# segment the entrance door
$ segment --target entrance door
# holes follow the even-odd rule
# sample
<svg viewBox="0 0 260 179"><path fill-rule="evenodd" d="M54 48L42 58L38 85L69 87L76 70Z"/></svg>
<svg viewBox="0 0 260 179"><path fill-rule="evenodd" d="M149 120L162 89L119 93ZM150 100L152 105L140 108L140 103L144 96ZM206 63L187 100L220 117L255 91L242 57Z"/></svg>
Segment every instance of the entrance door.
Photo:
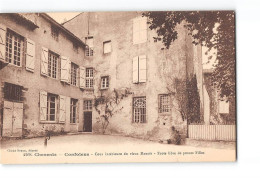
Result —
<svg viewBox="0 0 260 179"><path fill-rule="evenodd" d="M92 112L84 112L84 122L83 131L86 132L92 132Z"/></svg>
<svg viewBox="0 0 260 179"><path fill-rule="evenodd" d="M12 102L8 101L4 101L3 120L3 125L2 136L5 137L22 137L22 130L23 112L23 103Z"/></svg>

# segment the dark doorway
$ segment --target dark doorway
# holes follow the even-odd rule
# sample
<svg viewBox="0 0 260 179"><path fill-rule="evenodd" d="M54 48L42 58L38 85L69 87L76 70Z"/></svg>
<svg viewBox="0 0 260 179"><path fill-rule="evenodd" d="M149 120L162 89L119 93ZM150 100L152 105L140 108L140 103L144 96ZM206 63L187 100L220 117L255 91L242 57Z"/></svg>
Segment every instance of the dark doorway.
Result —
<svg viewBox="0 0 260 179"><path fill-rule="evenodd" d="M92 112L84 112L84 122L83 131L86 132L92 132Z"/></svg>

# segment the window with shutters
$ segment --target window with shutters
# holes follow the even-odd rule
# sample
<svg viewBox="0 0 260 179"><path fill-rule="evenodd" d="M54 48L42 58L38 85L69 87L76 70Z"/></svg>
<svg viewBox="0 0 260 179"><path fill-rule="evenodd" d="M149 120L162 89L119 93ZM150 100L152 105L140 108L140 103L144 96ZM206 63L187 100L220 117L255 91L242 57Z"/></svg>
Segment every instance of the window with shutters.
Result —
<svg viewBox="0 0 260 179"><path fill-rule="evenodd" d="M48 57L48 76L53 78L57 78L57 70L58 58L59 56L54 53L50 51L49 50Z"/></svg>
<svg viewBox="0 0 260 179"><path fill-rule="evenodd" d="M86 68L86 88L93 88L94 81L93 72L93 68Z"/></svg>
<svg viewBox="0 0 260 179"><path fill-rule="evenodd" d="M105 77L101 77L101 89L107 89L109 86L109 77L107 76L103 76Z"/></svg>
<svg viewBox="0 0 260 179"><path fill-rule="evenodd" d="M83 110L86 111L92 111L92 100L86 100L84 101Z"/></svg>
<svg viewBox="0 0 260 179"><path fill-rule="evenodd" d="M133 100L133 122L136 123L145 123L146 121L146 97L134 97Z"/></svg>
<svg viewBox="0 0 260 179"><path fill-rule="evenodd" d="M51 26L51 35L54 40L58 41L59 35L59 31L57 27Z"/></svg>
<svg viewBox="0 0 260 179"><path fill-rule="evenodd" d="M147 41L147 18L145 17L140 17L133 19L133 44L138 44L143 43Z"/></svg>
<svg viewBox="0 0 260 179"><path fill-rule="evenodd" d="M170 95L168 94L162 94L160 95L159 96L159 113L169 113L170 111Z"/></svg>
<svg viewBox="0 0 260 179"><path fill-rule="evenodd" d="M86 37L85 40L86 47L86 51L85 55L88 56L93 56L94 51L93 53L94 42L93 44L94 40L93 42L93 36L88 36L90 37Z"/></svg>
<svg viewBox="0 0 260 179"><path fill-rule="evenodd" d="M70 105L70 123L76 123L77 119L77 106L78 100L76 99L71 98Z"/></svg>
<svg viewBox="0 0 260 179"><path fill-rule="evenodd" d="M112 41L105 41L107 42L103 42L103 53L106 54L111 52L112 51L111 42Z"/></svg>
<svg viewBox="0 0 260 179"><path fill-rule="evenodd" d="M77 65L73 63L71 63L71 84L75 86L77 85L77 79L78 67L79 69L78 65Z"/></svg>
<svg viewBox="0 0 260 179"><path fill-rule="evenodd" d="M18 102L22 101L22 91L23 87L18 85L13 84L5 82L4 85L4 98L5 100Z"/></svg>
<svg viewBox="0 0 260 179"><path fill-rule="evenodd" d="M47 96L47 111L46 120L49 121L56 121L57 111L57 102L58 96L54 94L48 93Z"/></svg>
<svg viewBox="0 0 260 179"><path fill-rule="evenodd" d="M7 28L6 41L6 61L9 63L13 64L17 66L21 66L22 64L22 60L24 57L24 39L23 37L8 29Z"/></svg>
<svg viewBox="0 0 260 179"><path fill-rule="evenodd" d="M145 83L147 80L147 72L146 61L146 57L145 55L141 55L141 56L134 57L133 60L133 83Z"/></svg>

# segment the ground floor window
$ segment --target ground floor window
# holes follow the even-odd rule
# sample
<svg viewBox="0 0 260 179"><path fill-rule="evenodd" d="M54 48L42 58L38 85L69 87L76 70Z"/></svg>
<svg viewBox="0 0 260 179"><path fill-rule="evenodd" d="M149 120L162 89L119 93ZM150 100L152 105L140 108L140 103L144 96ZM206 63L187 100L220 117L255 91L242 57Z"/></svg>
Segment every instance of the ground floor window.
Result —
<svg viewBox="0 0 260 179"><path fill-rule="evenodd" d="M138 123L145 123L146 121L146 97L134 97L133 100L133 122Z"/></svg>
<svg viewBox="0 0 260 179"><path fill-rule="evenodd" d="M159 96L159 113L169 113L170 111L170 96L167 94L162 94L160 95Z"/></svg>
<svg viewBox="0 0 260 179"><path fill-rule="evenodd" d="M70 108L70 123L76 123L77 115L77 106L78 100L76 99L71 98L71 102L70 105L71 103Z"/></svg>
<svg viewBox="0 0 260 179"><path fill-rule="evenodd" d="M47 121L56 121L57 111L57 95L56 95L49 93L47 95Z"/></svg>
<svg viewBox="0 0 260 179"><path fill-rule="evenodd" d="M18 101L16 102L22 101L22 88L24 87L17 85L5 82L4 87L4 99L10 101Z"/></svg>
<svg viewBox="0 0 260 179"><path fill-rule="evenodd" d="M86 111L92 111L92 100L85 100L84 103L83 110Z"/></svg>

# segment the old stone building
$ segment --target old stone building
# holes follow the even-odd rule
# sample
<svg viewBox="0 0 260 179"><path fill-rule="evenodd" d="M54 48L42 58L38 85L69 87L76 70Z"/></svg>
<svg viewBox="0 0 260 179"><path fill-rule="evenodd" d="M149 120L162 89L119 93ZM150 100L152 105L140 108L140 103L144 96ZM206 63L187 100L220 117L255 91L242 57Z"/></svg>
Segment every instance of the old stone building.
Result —
<svg viewBox="0 0 260 179"><path fill-rule="evenodd" d="M1 136L5 137L40 136L44 135L46 130L52 131L57 133L70 132L77 132L83 130L83 94L85 87L85 70L84 66L88 66L89 62L85 60L85 43L45 13L30 13L28 14L0 14L0 78L1 120Z"/></svg>
<svg viewBox="0 0 260 179"><path fill-rule="evenodd" d="M178 100L176 102L175 79L188 79L196 74L198 81L199 96L202 96L202 79L201 56L201 47L192 45L192 40L187 31L181 23L178 27L178 38L167 50L161 42L155 42L153 37L155 37L157 32L149 30L146 17L142 17L142 12L91 12L89 13L82 13L70 20L64 23L63 26L71 31L79 38L86 43L86 60L89 62L87 78L95 80L87 88L94 91L92 99L89 94L84 93L83 99L94 105L96 97L105 96L111 91L116 90L125 90L129 93L121 101L119 105L120 111L115 114L109 119L109 123L106 130L107 134L117 134L148 139L166 139L170 137L172 130L172 125L177 130L185 137L187 136L187 119L183 119L178 109ZM102 115L93 106L85 115L86 124L92 123L92 127L87 130L89 132L101 133L103 124L100 120ZM201 107L201 112L203 117L203 111Z"/></svg>

